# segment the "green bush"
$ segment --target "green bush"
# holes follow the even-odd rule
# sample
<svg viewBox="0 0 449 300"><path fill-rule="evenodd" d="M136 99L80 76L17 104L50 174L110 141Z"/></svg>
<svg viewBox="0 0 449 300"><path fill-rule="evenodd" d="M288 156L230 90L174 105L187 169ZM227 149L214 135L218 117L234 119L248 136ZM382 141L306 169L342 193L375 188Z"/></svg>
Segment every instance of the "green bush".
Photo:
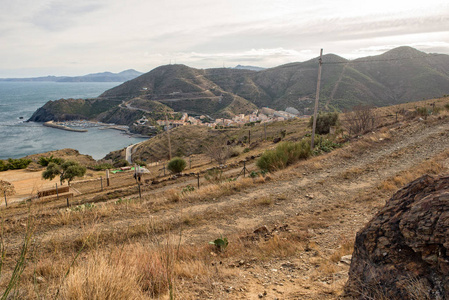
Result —
<svg viewBox="0 0 449 300"><path fill-rule="evenodd" d="M295 143L291 142L283 142L278 145L275 150L271 150L265 151L261 157L257 160L256 164L259 168L259 169L271 172L278 170L283 169L299 160L307 158L311 156L312 152L311 152L309 139L304 139L300 141Z"/></svg>
<svg viewBox="0 0 449 300"><path fill-rule="evenodd" d="M2 160L0 160L0 171L14 170L17 169L24 169L28 167L28 165L33 161L29 159L22 159L24 158L19 159L15 159L9 158L6 162Z"/></svg>
<svg viewBox="0 0 449 300"><path fill-rule="evenodd" d="M167 169L173 173L178 174L176 173L180 173L186 168L187 164L185 160L181 158L177 157L176 157L171 160L170 161L167 166Z"/></svg>
<svg viewBox="0 0 449 300"><path fill-rule="evenodd" d="M336 143L333 141L325 138L325 137L318 135L316 138L314 153L315 154L319 154L323 152L327 152L326 153L330 152L335 149L338 148L342 147L342 144Z"/></svg>
<svg viewBox="0 0 449 300"><path fill-rule="evenodd" d="M96 171L100 171L110 169L114 168L113 167L110 163L103 163L95 165L94 165L90 167L92 169Z"/></svg>
<svg viewBox="0 0 449 300"><path fill-rule="evenodd" d="M113 164L114 167L117 168L125 167L130 165L128 161L125 159L119 159L121 160L114 161Z"/></svg>
<svg viewBox="0 0 449 300"><path fill-rule="evenodd" d="M6 171L8 170L7 165L3 160L0 160L0 172L2 171Z"/></svg>
<svg viewBox="0 0 449 300"><path fill-rule="evenodd" d="M262 170L266 170L270 172L271 172L285 168L285 164L286 160L285 157L281 157L277 154L275 150L268 150L263 153L263 154L256 162L257 167Z"/></svg>
<svg viewBox="0 0 449 300"><path fill-rule="evenodd" d="M319 134L328 134L330 131L330 127L333 126L337 126L339 117L339 114L336 112L330 112L328 113L322 113L318 114L317 118L316 127L316 133ZM313 128L313 115L310 119L309 123L309 127Z"/></svg>
<svg viewBox="0 0 449 300"><path fill-rule="evenodd" d="M43 156L39 158L38 163L39 164L42 166L46 167L50 163L54 163L59 165L63 163L65 161L61 158L53 157L53 155L49 156L51 157L43 157Z"/></svg>
<svg viewBox="0 0 449 300"><path fill-rule="evenodd" d="M144 167L146 167L147 166L146 162L145 162L141 160L136 160L133 162L139 166Z"/></svg>

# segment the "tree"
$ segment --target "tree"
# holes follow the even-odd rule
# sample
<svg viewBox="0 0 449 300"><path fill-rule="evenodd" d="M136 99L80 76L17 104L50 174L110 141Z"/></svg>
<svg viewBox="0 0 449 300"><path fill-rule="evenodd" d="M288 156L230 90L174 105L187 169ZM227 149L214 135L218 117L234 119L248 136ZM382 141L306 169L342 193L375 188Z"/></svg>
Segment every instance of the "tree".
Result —
<svg viewBox="0 0 449 300"><path fill-rule="evenodd" d="M224 142L220 143L221 142L217 142L207 145L205 148L206 155L217 162L217 163L221 165L226 163L227 159L231 156L232 151L231 147Z"/></svg>
<svg viewBox="0 0 449 300"><path fill-rule="evenodd" d="M330 112L326 113L319 113L317 117L316 128L316 133L321 134L327 134L330 132L330 128L331 126L335 126L338 124L339 114L336 112ZM312 116L309 122L309 127L313 128L313 116Z"/></svg>
<svg viewBox="0 0 449 300"><path fill-rule="evenodd" d="M47 169L42 173L42 177L45 179L53 180L56 176L60 176L60 180L61 186L66 179L69 185L72 180L76 177L83 177L86 171L86 167L83 166L76 162L72 161L66 161L59 165L53 162L48 164Z"/></svg>
<svg viewBox="0 0 449 300"><path fill-rule="evenodd" d="M352 111L346 114L347 117L346 122L346 126L350 134L362 134L367 132L371 130L376 127L377 123L377 116L375 110L372 106L366 105L367 106L360 105L356 105Z"/></svg>
<svg viewBox="0 0 449 300"><path fill-rule="evenodd" d="M169 161L169 162L167 166L167 169L173 173L178 174L176 173L180 173L186 168L187 164L185 160L181 158L177 157L176 157Z"/></svg>

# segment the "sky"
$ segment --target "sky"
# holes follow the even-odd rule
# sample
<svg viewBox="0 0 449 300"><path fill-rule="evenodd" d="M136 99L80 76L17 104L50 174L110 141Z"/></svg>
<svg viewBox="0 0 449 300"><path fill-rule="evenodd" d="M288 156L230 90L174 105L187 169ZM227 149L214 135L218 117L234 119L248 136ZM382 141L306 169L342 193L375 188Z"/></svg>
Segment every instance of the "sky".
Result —
<svg viewBox="0 0 449 300"><path fill-rule="evenodd" d="M107 71L118 72L129 69L147 72L158 66L177 63L197 68L233 67L239 64L263 67L272 67L287 63L309 60L318 56L321 48L325 53L333 53L348 59L377 55L399 46L410 46L427 53L438 53L449 54L449 0L406 1L386 0L368 1L334 0L156 0L0 0L0 78L47 76L75 76Z"/></svg>

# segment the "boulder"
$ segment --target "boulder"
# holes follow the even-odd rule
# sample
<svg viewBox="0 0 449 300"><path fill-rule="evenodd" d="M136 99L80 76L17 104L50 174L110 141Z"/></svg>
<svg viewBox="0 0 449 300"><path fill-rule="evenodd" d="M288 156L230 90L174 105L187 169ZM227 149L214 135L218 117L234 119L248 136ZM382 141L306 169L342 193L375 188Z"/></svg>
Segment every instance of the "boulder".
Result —
<svg viewBox="0 0 449 300"><path fill-rule="evenodd" d="M449 299L449 176L435 177L425 175L409 184L397 192L393 196L371 221L357 234L347 283L345 289L348 294L364 299L368 298L381 299Z"/></svg>

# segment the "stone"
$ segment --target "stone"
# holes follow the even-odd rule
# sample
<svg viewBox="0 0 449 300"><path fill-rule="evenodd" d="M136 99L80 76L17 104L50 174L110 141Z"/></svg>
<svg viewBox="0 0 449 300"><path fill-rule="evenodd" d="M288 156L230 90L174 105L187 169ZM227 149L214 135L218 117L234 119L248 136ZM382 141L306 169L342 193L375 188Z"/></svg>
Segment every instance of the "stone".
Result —
<svg viewBox="0 0 449 300"><path fill-rule="evenodd" d="M254 231L255 234L260 234L260 235L264 234L268 234L270 233L268 227L265 225L264 225L260 227L255 230Z"/></svg>
<svg viewBox="0 0 449 300"><path fill-rule="evenodd" d="M433 177L428 175L424 175L397 191L373 219L366 224L362 230L357 233L349 274L349 278L345 288L346 294L361 297L361 290L367 298L379 296L378 292L382 290L382 297L386 299L449 299L449 201L449 176Z"/></svg>
<svg viewBox="0 0 449 300"><path fill-rule="evenodd" d="M340 260L340 262L344 263L348 265L352 264L351 263L352 255L344 255L346 256L342 256Z"/></svg>

